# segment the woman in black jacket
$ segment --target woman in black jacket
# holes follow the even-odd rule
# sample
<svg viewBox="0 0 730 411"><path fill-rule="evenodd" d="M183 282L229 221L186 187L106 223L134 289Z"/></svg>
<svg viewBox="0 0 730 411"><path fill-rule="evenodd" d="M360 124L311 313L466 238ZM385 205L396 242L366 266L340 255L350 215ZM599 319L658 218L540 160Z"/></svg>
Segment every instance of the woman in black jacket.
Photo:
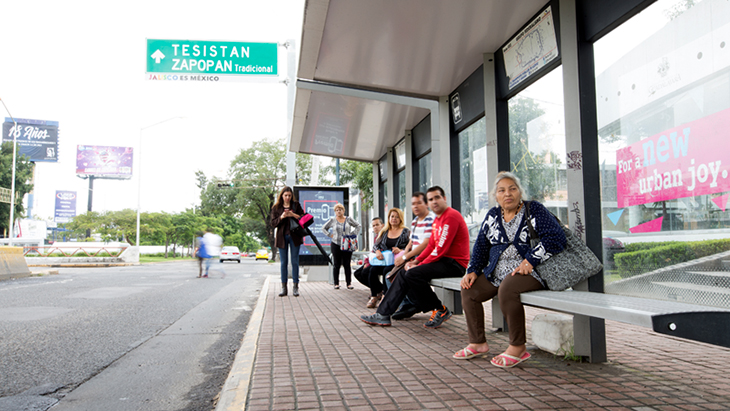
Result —
<svg viewBox="0 0 730 411"><path fill-rule="evenodd" d="M276 228L275 241L275 245L279 249L281 265L281 277L282 289L279 296L287 296L288 270L288 265L289 261L288 250L291 252L293 291L293 296L299 296L299 249L303 242L303 237L291 232L290 227L293 220L298 220L304 213L300 203L296 201L292 189L286 185L279 193L271 211L271 225Z"/></svg>

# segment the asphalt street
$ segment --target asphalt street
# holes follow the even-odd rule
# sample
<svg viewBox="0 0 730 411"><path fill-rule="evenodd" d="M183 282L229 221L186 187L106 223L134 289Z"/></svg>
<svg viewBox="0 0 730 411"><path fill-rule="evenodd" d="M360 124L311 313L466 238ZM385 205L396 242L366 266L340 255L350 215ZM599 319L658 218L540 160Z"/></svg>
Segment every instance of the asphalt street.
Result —
<svg viewBox="0 0 730 411"><path fill-rule="evenodd" d="M101 268L61 268L59 274L0 282L0 411L51 410L211 410L228 374L266 275L276 275L279 265L245 259L240 263L224 263L226 277L216 272L207 279L197 279L197 265L193 262L160 263L137 266Z"/></svg>

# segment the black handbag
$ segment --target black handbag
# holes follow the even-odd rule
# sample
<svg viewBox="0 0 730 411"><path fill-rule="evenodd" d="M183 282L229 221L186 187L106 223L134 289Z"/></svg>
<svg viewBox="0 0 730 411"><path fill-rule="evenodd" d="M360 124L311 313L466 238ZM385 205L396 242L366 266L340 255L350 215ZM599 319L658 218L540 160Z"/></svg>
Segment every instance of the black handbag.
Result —
<svg viewBox="0 0 730 411"><path fill-rule="evenodd" d="M553 215L565 234L567 242L563 251L549 258L538 265L535 269L540 277L544 280L550 290L557 291L565 290L598 273L603 269L601 262L582 240L577 237L570 228L562 224L558 218ZM529 202L525 201L527 223L530 234L530 243L533 248L539 243L540 239L530 220Z"/></svg>
<svg viewBox="0 0 730 411"><path fill-rule="evenodd" d="M289 219L290 223L289 230L291 234L301 237L303 237L307 234L305 229L301 226L296 218L292 218L290 217Z"/></svg>

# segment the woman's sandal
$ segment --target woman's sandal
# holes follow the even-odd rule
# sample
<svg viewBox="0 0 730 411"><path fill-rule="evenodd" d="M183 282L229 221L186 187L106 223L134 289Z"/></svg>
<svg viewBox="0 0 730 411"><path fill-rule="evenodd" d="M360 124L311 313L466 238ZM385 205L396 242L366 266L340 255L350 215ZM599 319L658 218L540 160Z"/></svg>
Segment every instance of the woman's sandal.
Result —
<svg viewBox="0 0 730 411"><path fill-rule="evenodd" d="M517 357L503 353L496 356L490 360L491 364L497 367L502 368L511 368L529 359L531 356L529 352L525 352L521 357ZM501 358L501 363L494 361L499 358Z"/></svg>
<svg viewBox="0 0 730 411"><path fill-rule="evenodd" d="M335 285L334 288L335 290L339 290L340 288L340 286L339 285Z"/></svg>
<svg viewBox="0 0 730 411"><path fill-rule="evenodd" d="M477 352L468 346L456 352L452 357L459 360L468 360L477 357L484 357L488 355L489 349L484 352Z"/></svg>
<svg viewBox="0 0 730 411"><path fill-rule="evenodd" d="M347 285L347 289L350 290L354 289L355 288L351 285Z"/></svg>

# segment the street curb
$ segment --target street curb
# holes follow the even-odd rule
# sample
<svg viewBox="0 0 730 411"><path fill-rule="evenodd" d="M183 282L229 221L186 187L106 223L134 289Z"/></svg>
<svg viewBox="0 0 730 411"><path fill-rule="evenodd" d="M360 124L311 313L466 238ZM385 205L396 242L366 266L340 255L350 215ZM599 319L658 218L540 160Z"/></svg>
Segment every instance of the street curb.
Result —
<svg viewBox="0 0 730 411"><path fill-rule="evenodd" d="M262 288L255 308L249 320L248 326L244 336L242 344L236 355L232 368L220 394L220 398L214 411L241 411L246 409L246 403L256 354L259 335L265 309L269 288L269 284L271 276L267 276Z"/></svg>

